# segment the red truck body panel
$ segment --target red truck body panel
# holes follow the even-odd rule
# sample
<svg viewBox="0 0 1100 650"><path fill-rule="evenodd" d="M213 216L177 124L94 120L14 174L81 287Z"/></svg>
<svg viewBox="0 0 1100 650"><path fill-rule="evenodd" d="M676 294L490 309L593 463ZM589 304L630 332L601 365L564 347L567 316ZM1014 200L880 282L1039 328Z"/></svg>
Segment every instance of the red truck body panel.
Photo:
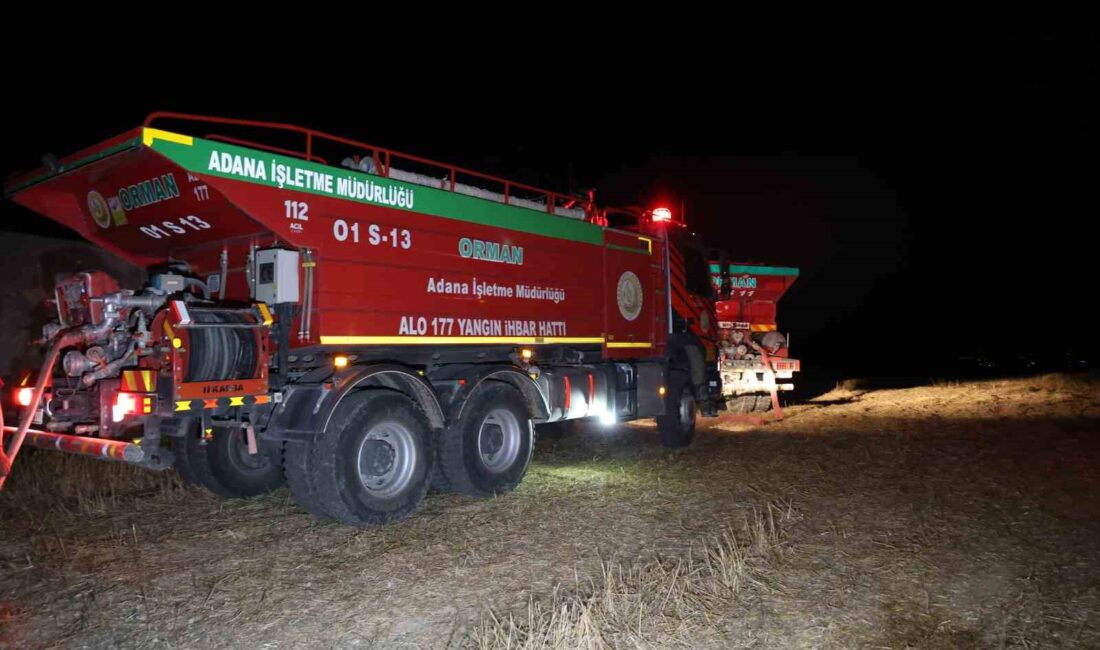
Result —
<svg viewBox="0 0 1100 650"><path fill-rule="evenodd" d="M14 201L69 227L96 244L142 267L172 259L187 261L199 278L219 275L222 250L229 256L225 298L247 301L246 261L251 247L277 246L309 252L315 269L310 336L291 345L510 344L561 343L603 345L606 357L649 357L663 355L667 333L662 242L576 219L260 150L143 127L63 160L59 172L13 179L6 188Z"/></svg>
<svg viewBox="0 0 1100 650"><path fill-rule="evenodd" d="M739 329L751 329L755 331L768 331L776 329L776 307L778 302L798 277L798 268L733 263L728 265L731 283L731 293L728 299L716 301L716 310L719 323L734 324L725 326ZM712 262L710 266L712 280L717 289L721 284L720 263Z"/></svg>

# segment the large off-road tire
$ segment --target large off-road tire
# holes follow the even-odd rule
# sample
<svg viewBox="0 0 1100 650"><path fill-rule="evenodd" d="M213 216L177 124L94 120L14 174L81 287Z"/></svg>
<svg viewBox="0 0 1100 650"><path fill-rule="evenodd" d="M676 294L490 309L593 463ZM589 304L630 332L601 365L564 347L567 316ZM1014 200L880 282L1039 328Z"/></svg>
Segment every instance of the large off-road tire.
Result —
<svg viewBox="0 0 1100 650"><path fill-rule="evenodd" d="M385 390L367 390L348 395L336 410L325 431L308 446L305 468L309 475L310 494L305 499L319 503L323 512L345 523L361 527L381 525L405 518L418 508L428 489L433 452L429 423L417 405L404 394Z"/></svg>
<svg viewBox="0 0 1100 650"><path fill-rule="evenodd" d="M214 428L213 436L206 445L207 460L214 479L223 486L233 497L244 498L257 496L268 493L283 485L284 479L280 455L261 446L256 455L250 454L245 433L241 428Z"/></svg>
<svg viewBox="0 0 1100 650"><path fill-rule="evenodd" d="M521 482L527 471L534 447L534 429L527 406L521 394L510 385L500 382L488 382L477 389L468 399L459 417L452 425L437 433L438 471L451 491L478 497L487 497L510 491Z"/></svg>
<svg viewBox="0 0 1100 650"><path fill-rule="evenodd" d="M184 483L201 487L223 498L233 498L235 495L215 478L208 459L207 449L210 444L202 442L200 424L197 419L189 418L180 421L178 434L172 438L172 450L175 457L174 466Z"/></svg>
<svg viewBox="0 0 1100 650"><path fill-rule="evenodd" d="M727 401L727 408L730 413L741 415L752 413L756 411L757 396L753 394L748 395L741 395L735 396Z"/></svg>
<svg viewBox="0 0 1100 650"><path fill-rule="evenodd" d="M766 412L772 409L772 401L770 392L765 394L756 396L755 407L755 412Z"/></svg>
<svg viewBox="0 0 1100 650"><path fill-rule="evenodd" d="M670 379L666 396L666 415L656 417L658 432L662 446L672 449L685 447L691 444L694 436L697 409L693 391L687 374L674 371L670 374Z"/></svg>
<svg viewBox="0 0 1100 650"><path fill-rule="evenodd" d="M283 484L282 470L277 459L273 460L267 455L261 454L254 457L248 455L243 433L237 428L235 438L230 429L217 428L212 431L212 438L204 442L200 432L199 420L190 418L180 422L180 434L173 438L174 466L185 483L202 487L223 498L247 498L267 493Z"/></svg>

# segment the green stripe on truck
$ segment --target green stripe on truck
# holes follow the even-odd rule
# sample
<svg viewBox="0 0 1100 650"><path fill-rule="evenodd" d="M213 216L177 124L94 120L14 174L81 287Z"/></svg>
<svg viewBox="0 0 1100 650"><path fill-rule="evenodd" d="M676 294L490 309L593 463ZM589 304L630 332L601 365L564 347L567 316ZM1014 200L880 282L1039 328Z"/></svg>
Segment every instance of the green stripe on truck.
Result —
<svg viewBox="0 0 1100 650"><path fill-rule="evenodd" d="M185 169L194 173L246 181L263 185L374 205L585 243L600 245L603 241L603 228L589 222L495 202L452 192L409 183L344 168L334 167L290 157L197 138L189 145L157 138L148 146ZM412 206L349 195L347 188L351 186L362 188L364 183L371 188L380 187L386 196L401 193L405 198L413 197ZM223 154L228 154L230 163L227 170L223 165ZM303 179L307 181L301 185L297 183Z"/></svg>
<svg viewBox="0 0 1100 650"><path fill-rule="evenodd" d="M734 274L778 275L779 276L799 276L799 269L791 267L776 267L764 266L742 265L728 265L729 273ZM710 264L710 273L715 274L720 273L720 265L716 264Z"/></svg>

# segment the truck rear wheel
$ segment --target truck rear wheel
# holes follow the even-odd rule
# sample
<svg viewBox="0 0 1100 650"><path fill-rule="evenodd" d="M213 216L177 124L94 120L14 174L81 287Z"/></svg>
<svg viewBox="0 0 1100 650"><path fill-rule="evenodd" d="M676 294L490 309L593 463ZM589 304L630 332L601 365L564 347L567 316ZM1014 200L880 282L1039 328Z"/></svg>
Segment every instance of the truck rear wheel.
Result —
<svg viewBox="0 0 1100 650"><path fill-rule="evenodd" d="M772 409L772 402L770 392L765 394L756 396L755 411L760 412L766 412Z"/></svg>
<svg viewBox="0 0 1100 650"><path fill-rule="evenodd" d="M207 449L209 443L204 444L201 438L200 422L192 417L179 421L180 431L172 439L173 451L175 456L174 467L184 483L201 487L223 498L232 498L236 496L217 480L214 476L208 460Z"/></svg>
<svg viewBox="0 0 1100 650"><path fill-rule="evenodd" d="M284 479L279 457L268 453L261 447L255 455L249 453L248 445L245 432L240 428L219 427L213 430L213 436L206 446L207 459L214 479L228 490L233 497L242 498L258 496L272 491L283 485Z"/></svg>
<svg viewBox="0 0 1100 650"><path fill-rule="evenodd" d="M756 411L757 396L752 394L747 395L738 395L727 402L727 407L730 412L736 414L748 414Z"/></svg>
<svg viewBox="0 0 1100 650"><path fill-rule="evenodd" d="M510 491L520 483L525 475L532 455L534 443L534 429L527 406L521 395L515 388L500 382L488 382L469 397L458 420L438 434L438 471L443 479L442 485L453 491L477 497L486 497Z"/></svg>
<svg viewBox="0 0 1100 650"><path fill-rule="evenodd" d="M249 455L242 431L216 427L212 432L212 438L204 443L200 431L200 422L195 419L188 419L180 423L182 430L173 440L175 455L175 468L185 483L202 487L223 498L247 498L270 492L283 484L282 469L277 461L273 461L262 452L255 456Z"/></svg>
<svg viewBox="0 0 1100 650"><path fill-rule="evenodd" d="M692 387L686 375L679 373L673 373L670 378L669 387L666 398L666 414L656 418L659 435L662 446L673 449L685 447L691 444L695 432L696 404Z"/></svg>
<svg viewBox="0 0 1100 650"><path fill-rule="evenodd" d="M325 432L308 446L306 469L309 473L310 500L319 504L323 512L345 523L362 527L380 525L405 518L418 508L428 489L432 455L429 424L420 409L404 394L383 390L368 390L349 395L333 415Z"/></svg>

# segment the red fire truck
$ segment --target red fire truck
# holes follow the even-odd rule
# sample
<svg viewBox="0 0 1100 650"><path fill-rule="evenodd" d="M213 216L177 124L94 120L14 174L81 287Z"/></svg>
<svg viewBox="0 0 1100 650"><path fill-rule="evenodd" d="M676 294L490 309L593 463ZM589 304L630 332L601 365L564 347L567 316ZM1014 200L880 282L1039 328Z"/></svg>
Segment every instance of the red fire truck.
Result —
<svg viewBox="0 0 1100 650"><path fill-rule="evenodd" d="M770 410L780 391L793 390L792 375L800 370L800 361L789 357L789 337L779 332L777 325L777 304L799 275L798 268L768 266L755 264L712 262L710 268L713 284L719 297L716 305L720 342L720 371L727 407L731 412L743 414Z"/></svg>
<svg viewBox="0 0 1100 650"><path fill-rule="evenodd" d="M691 443L697 411L714 416L723 402L718 371L716 319L705 258L681 239L679 225L667 209L632 211L630 225L615 229L590 197L562 194L297 126L159 112L135 129L6 182L6 197L74 230L91 242L149 271L144 287L121 287L105 273L94 269L57 278L54 298L58 318L44 327L45 362L35 381L15 393L23 406L19 423L5 427L0 483L23 444L127 462L153 469L175 468L185 480L227 497L255 496L287 482L295 500L314 514L356 525L374 525L405 517L416 509L430 484L483 497L511 490L522 480L531 456L535 424L595 416L606 422L655 417L663 445L677 448Z"/></svg>

